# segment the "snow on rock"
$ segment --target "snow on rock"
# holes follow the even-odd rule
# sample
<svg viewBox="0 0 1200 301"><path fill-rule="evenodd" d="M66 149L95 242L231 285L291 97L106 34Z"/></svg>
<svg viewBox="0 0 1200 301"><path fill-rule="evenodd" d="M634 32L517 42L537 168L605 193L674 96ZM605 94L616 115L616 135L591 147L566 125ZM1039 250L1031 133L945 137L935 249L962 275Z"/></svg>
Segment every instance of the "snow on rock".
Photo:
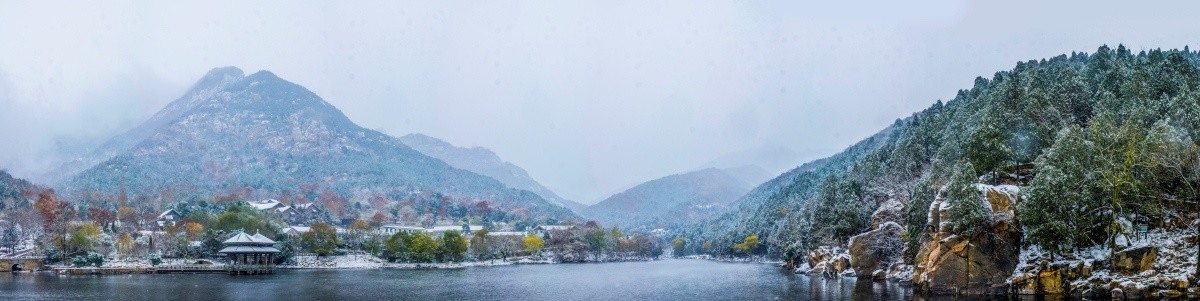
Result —
<svg viewBox="0 0 1200 301"><path fill-rule="evenodd" d="M1130 238L1130 246L1115 250L1100 246L1053 256L1034 247L1029 247L1021 251L1019 264L1008 281L1012 286L1012 293L1028 295L1041 294L1061 294L1085 298L1127 298L1132 299L1179 296L1188 290L1189 284L1195 280L1196 256L1194 229L1175 229L1171 230L1154 230L1143 235Z"/></svg>
<svg viewBox="0 0 1200 301"><path fill-rule="evenodd" d="M901 283L911 283L914 273L914 265L900 263L892 266L889 270L887 274L887 279L893 281Z"/></svg>
<svg viewBox="0 0 1200 301"><path fill-rule="evenodd" d="M995 186L980 184L975 186L979 194L980 207L987 208L992 225L983 231L969 236L959 235L951 230L944 218L950 206L941 196L931 204L926 226L920 237L920 249L916 252L912 277L914 286L917 290L941 294L1001 294L1009 290L1005 280L1009 278L1018 261L1019 253L1020 234L1013 226L1013 212L1019 195L1015 186Z"/></svg>
<svg viewBox="0 0 1200 301"><path fill-rule="evenodd" d="M901 237L905 229L895 222L889 221L880 225L874 230L863 233L849 239L849 254L851 258L851 266L857 275L864 277L869 276L876 276L874 271L888 268L893 264L901 261L901 256L904 246L904 242ZM887 271L883 271L877 278L883 278Z"/></svg>
<svg viewBox="0 0 1200 301"><path fill-rule="evenodd" d="M871 215L873 229L880 229L880 226L885 223L903 223L905 219L905 205L897 200L889 199L881 204L877 210Z"/></svg>
<svg viewBox="0 0 1200 301"><path fill-rule="evenodd" d="M847 250L839 247L822 246L810 252L807 257L807 262L805 262L793 272L801 274L833 276L854 276L855 273L850 264L851 257Z"/></svg>

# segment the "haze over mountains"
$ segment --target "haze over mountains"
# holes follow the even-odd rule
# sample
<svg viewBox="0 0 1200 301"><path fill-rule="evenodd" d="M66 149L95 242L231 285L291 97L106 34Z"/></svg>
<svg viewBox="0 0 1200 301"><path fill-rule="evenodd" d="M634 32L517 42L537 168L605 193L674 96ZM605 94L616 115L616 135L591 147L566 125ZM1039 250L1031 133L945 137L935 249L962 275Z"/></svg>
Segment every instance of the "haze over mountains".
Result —
<svg viewBox="0 0 1200 301"><path fill-rule="evenodd" d="M756 167L746 167L726 170L711 168L668 176L643 183L586 208L581 212L586 218L595 219L606 224L616 224L631 228L651 229L658 228L662 225L700 220L721 212L731 203L736 200L756 185L746 181L762 178L767 174Z"/></svg>
<svg viewBox="0 0 1200 301"><path fill-rule="evenodd" d="M55 186L76 193L113 193L122 187L133 193L153 195L168 192L176 197L239 194L254 198L315 186L342 194L437 193L492 202L504 210L527 210L531 215L561 218L575 217L570 210L547 201L533 192L506 187L501 181L458 168L413 149L397 138L358 126L336 108L305 88L282 79L267 70L245 75L239 68L215 68L197 82L190 90L142 125L109 141L89 155L68 163L51 174Z"/></svg>
<svg viewBox="0 0 1200 301"><path fill-rule="evenodd" d="M689 222L711 218L772 175L757 165L705 169L648 181L589 206L564 199L532 178L524 169L504 160L490 150L481 147L463 148L420 133L396 138L356 125L337 109L308 90L264 70L247 76L236 67L214 68L182 96L141 125L111 139L88 154L64 164L42 178L67 193L93 193L112 194L123 188L135 194L160 194L165 192L180 198L215 195L239 195L250 198L265 198L284 191L298 191L304 186L332 190L344 195L382 193L389 191L434 192L493 201L508 209L524 209L543 216L574 217L570 210L607 223L649 228L666 223ZM785 149L774 152L795 155Z"/></svg>
<svg viewBox="0 0 1200 301"><path fill-rule="evenodd" d="M553 203L578 211L587 206L576 202L564 199L529 176L528 172L515 164L503 160L489 149L481 147L464 148L455 146L449 143L436 138L421 134L410 134L399 138L403 143L424 154L441 160L454 167L487 176L497 180L512 188L530 191Z"/></svg>

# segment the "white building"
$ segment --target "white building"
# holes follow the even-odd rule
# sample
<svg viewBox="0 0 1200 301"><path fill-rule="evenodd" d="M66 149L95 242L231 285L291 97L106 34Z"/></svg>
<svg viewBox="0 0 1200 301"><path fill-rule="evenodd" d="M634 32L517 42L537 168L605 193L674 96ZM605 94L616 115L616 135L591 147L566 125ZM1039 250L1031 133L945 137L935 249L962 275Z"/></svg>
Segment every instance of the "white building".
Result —
<svg viewBox="0 0 1200 301"><path fill-rule="evenodd" d="M310 227L306 226L291 226L286 228L282 231L287 235L292 236L299 236L310 231Z"/></svg>
<svg viewBox="0 0 1200 301"><path fill-rule="evenodd" d="M573 225L541 225L534 228L535 234L540 237L550 237L556 233L569 231L574 229L577 227Z"/></svg>
<svg viewBox="0 0 1200 301"><path fill-rule="evenodd" d="M166 211L157 216L156 221L157 225L163 228L173 226L175 222L182 219L182 215L173 209L170 209Z"/></svg>
<svg viewBox="0 0 1200 301"><path fill-rule="evenodd" d="M527 235L528 234L527 232L513 231L498 231L496 232L488 232L489 237L490 236L495 236L516 237L523 237Z"/></svg>
<svg viewBox="0 0 1200 301"><path fill-rule="evenodd" d="M381 227L377 230L378 234L383 235L393 235L400 232L406 232L410 234L420 232L428 232L428 230L424 228L420 227L408 226L404 226L396 224L389 224Z"/></svg>
<svg viewBox="0 0 1200 301"><path fill-rule="evenodd" d="M283 210L278 210L279 208L287 207L277 200L273 199L266 199L268 200L254 201L246 201L247 205L251 206L259 210L265 210L274 209L281 211L286 211L286 209Z"/></svg>
<svg viewBox="0 0 1200 301"><path fill-rule="evenodd" d="M465 226L461 225L455 226L435 226L427 231L435 235L440 235L447 231L454 230L459 232L464 235L469 235L475 231L482 230L484 226L476 225Z"/></svg>

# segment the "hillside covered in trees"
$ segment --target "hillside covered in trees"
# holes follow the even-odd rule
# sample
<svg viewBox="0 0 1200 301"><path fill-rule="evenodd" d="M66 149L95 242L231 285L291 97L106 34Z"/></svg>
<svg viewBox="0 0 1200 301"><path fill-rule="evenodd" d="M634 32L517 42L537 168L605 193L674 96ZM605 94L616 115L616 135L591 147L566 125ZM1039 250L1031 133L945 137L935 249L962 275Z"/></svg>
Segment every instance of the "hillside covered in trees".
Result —
<svg viewBox="0 0 1200 301"><path fill-rule="evenodd" d="M620 193L616 194L581 211L586 218L595 219L604 223L621 225L628 229L651 230L673 224L703 219L714 212L720 211L751 189L751 185L742 180L736 175L739 171L735 169L706 168L701 170L672 175L645 182Z"/></svg>
<svg viewBox="0 0 1200 301"><path fill-rule="evenodd" d="M956 98L933 105L895 123L887 129L797 175L787 185L760 201L742 203L742 208L724 218L680 230L689 238L688 251L727 255L739 250L733 246L749 236L756 236L766 246L750 252L800 263L821 247L847 247L856 235L883 227L872 218L894 204L904 205L896 234L904 241L901 261L910 265L925 250L932 231L970 238L996 232L996 209L981 201L981 192L1019 190L1015 204L1016 245L1054 257L1096 247L1115 254L1130 243L1123 240L1138 227L1146 232L1187 230L1193 217L1199 181L1196 140L1200 134L1200 78L1197 71L1200 55L1190 50L1151 50L1134 53L1122 45L1114 49L1103 45L1093 54L1077 53L1018 63L1012 70L998 72L990 78L978 77L973 88L958 91Z"/></svg>
<svg viewBox="0 0 1200 301"><path fill-rule="evenodd" d="M532 192L507 187L497 180L452 166L412 149L399 139L355 124L338 109L304 87L280 78L266 70L247 75L236 67L214 68L186 93L139 127L115 138L85 158L64 165L61 171L73 171L75 165L97 162L52 184L71 200L94 201L110 199L123 190L134 196L157 199L168 205L181 201L276 198L291 203L316 203L331 210L335 218L364 218L396 208L399 201L434 195L467 207L481 204L491 210L502 211L515 218L542 219L571 219L577 216L568 209L549 202ZM438 206L444 211L454 206Z"/></svg>

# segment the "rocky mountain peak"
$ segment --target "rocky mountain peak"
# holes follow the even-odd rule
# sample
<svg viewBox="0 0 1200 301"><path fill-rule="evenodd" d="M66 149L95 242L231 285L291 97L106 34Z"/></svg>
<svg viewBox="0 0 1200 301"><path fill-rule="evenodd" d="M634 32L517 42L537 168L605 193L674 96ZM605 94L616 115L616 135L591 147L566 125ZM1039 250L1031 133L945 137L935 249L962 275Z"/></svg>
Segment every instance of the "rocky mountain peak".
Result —
<svg viewBox="0 0 1200 301"><path fill-rule="evenodd" d="M231 66L219 67L211 70L193 85L187 94L192 94L196 92L217 88L225 84L237 81L245 77L243 71L239 68Z"/></svg>

